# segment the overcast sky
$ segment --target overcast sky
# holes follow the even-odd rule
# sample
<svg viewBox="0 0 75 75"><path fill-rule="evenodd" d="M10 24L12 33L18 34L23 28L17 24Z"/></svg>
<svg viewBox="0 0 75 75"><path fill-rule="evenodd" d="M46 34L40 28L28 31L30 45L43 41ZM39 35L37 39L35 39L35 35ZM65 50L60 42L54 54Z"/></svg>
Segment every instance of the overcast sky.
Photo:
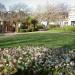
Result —
<svg viewBox="0 0 75 75"><path fill-rule="evenodd" d="M4 4L8 10L9 6L11 6L18 3L24 3L34 8L35 8L39 5L45 5L49 2L50 3L56 4L54 3L63 3L63 2L70 5L75 5L75 0L0 0L0 3Z"/></svg>

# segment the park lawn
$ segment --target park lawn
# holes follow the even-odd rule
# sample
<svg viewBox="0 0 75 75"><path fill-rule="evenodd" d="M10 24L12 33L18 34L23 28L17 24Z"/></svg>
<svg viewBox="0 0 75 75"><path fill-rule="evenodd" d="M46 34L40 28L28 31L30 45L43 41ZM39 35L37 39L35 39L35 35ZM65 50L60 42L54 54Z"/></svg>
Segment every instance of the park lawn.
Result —
<svg viewBox="0 0 75 75"><path fill-rule="evenodd" d="M19 46L43 46L51 48L56 48L60 47L65 48L75 49L75 33L56 33L42 32L35 32L37 33L34 32L32 33L23 34L19 34L13 35L8 37L0 35L0 48L14 47Z"/></svg>

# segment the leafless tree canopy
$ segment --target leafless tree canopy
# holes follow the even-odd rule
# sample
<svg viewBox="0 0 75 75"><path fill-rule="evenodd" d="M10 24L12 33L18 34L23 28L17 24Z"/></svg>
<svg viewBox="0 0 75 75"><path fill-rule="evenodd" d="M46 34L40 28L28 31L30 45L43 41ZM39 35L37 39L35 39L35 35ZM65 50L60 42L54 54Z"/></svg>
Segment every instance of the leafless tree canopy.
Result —
<svg viewBox="0 0 75 75"><path fill-rule="evenodd" d="M44 7L44 11L42 12L39 11L42 10L41 6L39 10L38 9L37 7L38 13L36 15L38 19L38 20L42 21L40 20L50 21L48 22L53 21L63 20L67 18L68 18L68 6L66 4L63 3L59 4L58 4L54 6L55 5L51 5L49 3L48 5Z"/></svg>
<svg viewBox="0 0 75 75"><path fill-rule="evenodd" d="M2 9L0 12L0 18L4 20L7 20L11 22L16 21L16 22L25 20L26 17L31 15L36 17L38 20L38 21L45 20L49 22L50 21L57 21L61 19L63 20L64 19L68 17L68 9L67 5L63 4L63 3L56 5L57 6L51 5L49 4L43 7L40 6L38 10L37 8L35 12L31 12L27 5L26 4L22 4L18 3L20 4L16 4L13 6L11 6L9 11L4 11L2 10L6 10L4 5L0 4L0 9Z"/></svg>

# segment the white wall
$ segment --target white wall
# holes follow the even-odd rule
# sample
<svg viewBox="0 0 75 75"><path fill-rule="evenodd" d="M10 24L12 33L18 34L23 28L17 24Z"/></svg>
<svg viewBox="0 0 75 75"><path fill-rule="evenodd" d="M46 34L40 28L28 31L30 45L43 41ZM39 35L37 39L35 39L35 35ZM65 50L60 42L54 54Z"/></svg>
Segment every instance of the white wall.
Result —
<svg viewBox="0 0 75 75"><path fill-rule="evenodd" d="M71 25L71 21L75 21L75 7L71 7L71 8L68 15L69 15L68 18L68 25Z"/></svg>

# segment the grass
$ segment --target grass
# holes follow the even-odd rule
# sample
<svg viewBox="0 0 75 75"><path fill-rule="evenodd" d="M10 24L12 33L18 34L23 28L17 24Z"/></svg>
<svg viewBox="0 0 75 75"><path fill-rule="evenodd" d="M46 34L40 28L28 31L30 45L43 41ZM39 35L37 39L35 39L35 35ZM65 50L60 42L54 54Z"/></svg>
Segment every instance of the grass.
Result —
<svg viewBox="0 0 75 75"><path fill-rule="evenodd" d="M53 32L75 32L75 26L65 26L63 27L59 28L61 27L52 28L48 31Z"/></svg>
<svg viewBox="0 0 75 75"><path fill-rule="evenodd" d="M34 33L20 34L18 34L7 37L3 35L4 36L0 36L0 48L13 47L21 45L22 46L28 46L26 45L33 46L45 46L51 48L56 48L60 47L67 48L75 49L75 33L57 33L43 32L34 32Z"/></svg>

